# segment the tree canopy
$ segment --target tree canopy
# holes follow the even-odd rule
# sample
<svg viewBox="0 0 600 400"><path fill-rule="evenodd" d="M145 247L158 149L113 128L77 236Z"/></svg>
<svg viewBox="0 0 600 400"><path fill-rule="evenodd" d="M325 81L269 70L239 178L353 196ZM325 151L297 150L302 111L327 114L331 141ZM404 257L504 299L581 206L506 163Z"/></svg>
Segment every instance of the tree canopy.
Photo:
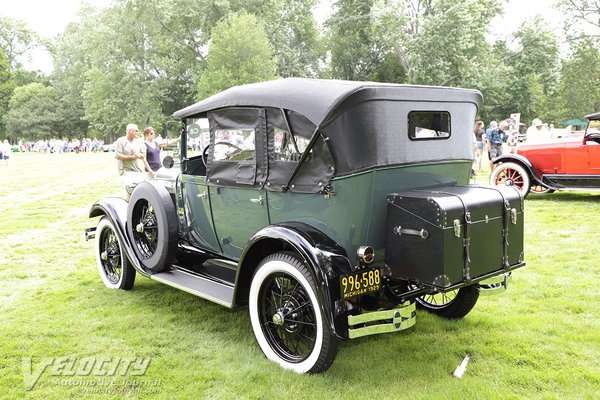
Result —
<svg viewBox="0 0 600 400"><path fill-rule="evenodd" d="M557 7L567 16L564 45L548 22L539 17L526 21L511 35L493 39L492 20L503 13L503 0L331 0L333 11L321 26L313 14L320 0L115 0L109 7L99 10L85 4L80 11L80 18L54 39L42 39L22 22L0 17L0 138L9 137L13 140L57 136L65 137L90 136L113 140L122 133L126 123L149 124L168 133L173 112L198 100L234 85L290 76L311 77L467 87L481 90L485 101L478 115L485 120L506 118L511 113L520 112L525 123L537 117L556 122L585 115L600 108L600 99L594 89L599 78L600 5L593 0L560 0ZM54 59L54 71L48 76L24 69L23 64L34 48L48 48Z"/></svg>
<svg viewBox="0 0 600 400"><path fill-rule="evenodd" d="M274 49L268 40L266 32L255 16L248 14L239 14L235 13L216 25L212 32L212 41L208 51L208 60L207 67L198 81L198 98L204 98L217 93L232 86L274 79L275 75L275 66ZM241 36L239 32L246 32Z"/></svg>

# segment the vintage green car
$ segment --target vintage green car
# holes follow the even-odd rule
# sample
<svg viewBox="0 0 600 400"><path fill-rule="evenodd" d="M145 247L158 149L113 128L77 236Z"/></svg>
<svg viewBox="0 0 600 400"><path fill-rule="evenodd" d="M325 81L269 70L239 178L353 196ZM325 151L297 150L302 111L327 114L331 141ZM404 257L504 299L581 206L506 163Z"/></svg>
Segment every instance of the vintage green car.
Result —
<svg viewBox="0 0 600 400"><path fill-rule="evenodd" d="M525 265L523 254L523 198L516 188L468 185L473 157L471 127L482 99L478 91L453 88L291 78L235 87L176 112L173 116L182 122L179 156L152 181L136 186L129 203L117 198L104 198L93 204L89 217L101 217L96 227L88 229L87 237L95 237L97 265L106 287L131 290L136 273L228 307L247 304L254 333L263 354L283 367L301 373L323 372L332 364L341 341L378 333L399 331L414 326L417 306L447 318L462 318L473 308L480 294L504 291L512 270Z"/></svg>

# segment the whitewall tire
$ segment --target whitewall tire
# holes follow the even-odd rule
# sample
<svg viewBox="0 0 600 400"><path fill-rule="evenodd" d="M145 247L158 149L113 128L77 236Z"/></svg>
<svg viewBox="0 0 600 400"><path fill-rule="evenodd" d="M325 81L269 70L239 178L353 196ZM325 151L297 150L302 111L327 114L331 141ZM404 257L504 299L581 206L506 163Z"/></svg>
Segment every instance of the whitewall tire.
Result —
<svg viewBox="0 0 600 400"><path fill-rule="evenodd" d="M326 370L335 358L338 345L337 341L326 324L316 291L314 279L305 264L294 253L280 252L265 258L259 265L252 280L249 297L249 308L251 323L257 341L265 356L284 368L300 373L317 373Z"/></svg>
<svg viewBox="0 0 600 400"><path fill-rule="evenodd" d="M113 289L119 289L128 290L132 288L135 280L135 270L131 265L124 251L123 245L116 231L114 224L110 218L105 216L101 218L96 228L95 249L97 264L101 278L106 287Z"/></svg>

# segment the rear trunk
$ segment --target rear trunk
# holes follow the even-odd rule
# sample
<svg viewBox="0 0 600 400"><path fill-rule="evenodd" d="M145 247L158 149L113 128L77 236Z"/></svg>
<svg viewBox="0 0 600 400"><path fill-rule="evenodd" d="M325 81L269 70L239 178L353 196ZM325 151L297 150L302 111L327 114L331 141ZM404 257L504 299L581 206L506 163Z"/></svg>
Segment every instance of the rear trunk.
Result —
<svg viewBox="0 0 600 400"><path fill-rule="evenodd" d="M420 190L390 194L388 200L385 262L391 269L392 277L406 279L419 284L429 285L441 290L454 286L468 284L523 266L523 199L518 190L507 187L448 186L429 190Z"/></svg>

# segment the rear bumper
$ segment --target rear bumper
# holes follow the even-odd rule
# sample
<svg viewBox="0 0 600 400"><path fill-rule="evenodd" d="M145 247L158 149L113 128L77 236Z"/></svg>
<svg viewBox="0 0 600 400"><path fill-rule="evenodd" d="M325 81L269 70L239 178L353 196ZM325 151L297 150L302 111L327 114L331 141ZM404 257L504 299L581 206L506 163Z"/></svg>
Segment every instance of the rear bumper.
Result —
<svg viewBox="0 0 600 400"><path fill-rule="evenodd" d="M348 315L348 338L352 339L369 335L399 331L407 329L416 324L416 314L415 301L407 302L394 309L379 311L367 312L357 315Z"/></svg>
<svg viewBox="0 0 600 400"><path fill-rule="evenodd" d="M502 293L508 288L508 284L512 277L510 272L480 281L478 285L480 294L484 296L490 295L494 295Z"/></svg>
<svg viewBox="0 0 600 400"><path fill-rule="evenodd" d="M86 241L88 241L95 238L96 234L96 227L92 227L90 228L86 228L85 231L85 237Z"/></svg>

